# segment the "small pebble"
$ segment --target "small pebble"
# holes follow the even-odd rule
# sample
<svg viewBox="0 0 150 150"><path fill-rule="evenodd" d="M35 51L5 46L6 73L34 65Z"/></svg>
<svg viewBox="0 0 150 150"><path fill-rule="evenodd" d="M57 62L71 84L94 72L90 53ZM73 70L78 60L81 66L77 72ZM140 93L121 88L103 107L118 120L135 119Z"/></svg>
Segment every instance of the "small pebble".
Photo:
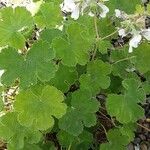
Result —
<svg viewBox="0 0 150 150"><path fill-rule="evenodd" d="M143 144L140 144L140 150L148 150L147 145L145 143L141 143Z"/></svg>
<svg viewBox="0 0 150 150"><path fill-rule="evenodd" d="M144 134L140 134L139 137L142 141L146 140L146 136Z"/></svg>
<svg viewBox="0 0 150 150"><path fill-rule="evenodd" d="M134 146L131 142L127 147L128 150L134 150Z"/></svg>

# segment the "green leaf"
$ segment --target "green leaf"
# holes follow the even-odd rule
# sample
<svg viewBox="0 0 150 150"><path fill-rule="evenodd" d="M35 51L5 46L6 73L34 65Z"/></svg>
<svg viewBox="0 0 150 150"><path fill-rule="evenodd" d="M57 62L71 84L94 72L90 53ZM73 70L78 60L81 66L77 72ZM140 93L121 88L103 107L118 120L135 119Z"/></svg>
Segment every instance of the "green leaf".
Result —
<svg viewBox="0 0 150 150"><path fill-rule="evenodd" d="M41 33L40 37L43 41L47 41L50 45L52 43L53 39L55 39L57 37L62 36L62 32L60 30L56 29L46 29Z"/></svg>
<svg viewBox="0 0 150 150"><path fill-rule="evenodd" d="M3 88L4 87L0 86L0 111L2 111L4 106L2 93L3 92Z"/></svg>
<svg viewBox="0 0 150 150"><path fill-rule="evenodd" d="M122 91L122 87L121 82L122 84L122 79L120 77L111 75L111 77L110 75L111 81L109 89L111 92L112 93L120 93Z"/></svg>
<svg viewBox="0 0 150 150"><path fill-rule="evenodd" d="M89 32L87 37L85 38L88 38L94 41L92 42L95 42L96 33L95 30L95 25L93 21L93 17L89 17L89 15L84 14L83 16L81 15L78 20L78 23L81 24L87 28L88 28L88 32Z"/></svg>
<svg viewBox="0 0 150 150"><path fill-rule="evenodd" d="M8 142L8 148L11 150L22 149L24 146L25 139L26 141L26 142L31 144L36 143L38 143L41 138L42 135L41 134L39 131L35 131L31 129L24 127L19 124L17 120L17 114L15 113L7 113L7 114L1 117L0 124L0 137Z"/></svg>
<svg viewBox="0 0 150 150"><path fill-rule="evenodd" d="M70 145L72 150L81 149L79 148L84 149L82 148L87 149L91 147L88 146L92 143L93 138L91 133L85 130L78 136L74 136L62 130L61 129L57 135L58 140L62 147L64 148L68 148ZM82 147L81 146L82 144Z"/></svg>
<svg viewBox="0 0 150 150"><path fill-rule="evenodd" d="M74 136L62 130L60 130L57 135L58 140L61 145L63 148L67 148L71 145L72 145L74 141L75 141L77 137Z"/></svg>
<svg viewBox="0 0 150 150"><path fill-rule="evenodd" d="M147 95L150 93L150 83L148 82L143 82L143 86L144 90Z"/></svg>
<svg viewBox="0 0 150 150"><path fill-rule="evenodd" d="M120 49L116 49L116 50L111 52L111 62L113 63L112 66L112 71L114 76L118 76L122 78L127 78L129 73L128 69L129 70L132 70L133 66L131 62L131 60L135 59L135 56L134 55L130 55L128 52L128 49L125 47L124 47Z"/></svg>
<svg viewBox="0 0 150 150"><path fill-rule="evenodd" d="M129 0L121 0L123 1L117 0L112 0L106 5L108 6L110 10L110 14L112 15L112 12L113 14L115 9L119 9L126 12L127 13L134 13L135 11L136 5L141 3L141 1L139 0L131 0L133 1Z"/></svg>
<svg viewBox="0 0 150 150"><path fill-rule="evenodd" d="M136 5L136 13L138 13L139 15L142 14L140 15L144 14L145 10L145 7L141 5Z"/></svg>
<svg viewBox="0 0 150 150"><path fill-rule="evenodd" d="M78 62L78 64L85 65L89 59L89 55L88 54L91 42L86 38L86 32L88 32L85 27L77 23L73 23L69 25L66 31L66 32L68 36L68 40L64 38L60 38L54 39L53 43L53 47L56 52L56 55L58 59L61 59L63 64L69 66L75 66Z"/></svg>
<svg viewBox="0 0 150 150"><path fill-rule="evenodd" d="M51 48L50 48L48 43L47 42L39 41L37 43L33 45L27 56L28 64L32 63L37 66L35 66L35 71L37 75L38 79L39 79L43 82L48 81L55 76L56 68L56 67L52 62L52 60L55 56L55 54Z"/></svg>
<svg viewBox="0 0 150 150"><path fill-rule="evenodd" d="M132 123L130 124L125 124L120 128L119 129L122 134L123 135L128 137L128 141L133 141L134 140L136 128L137 128L136 123Z"/></svg>
<svg viewBox="0 0 150 150"><path fill-rule="evenodd" d="M17 79L21 80L20 81L20 85L23 89L24 88L37 83L37 79L41 80L43 82L49 81L52 77L53 78L57 69L55 65L52 63L52 59L53 59L55 55L53 51L47 42L39 41L32 46L26 57L24 57L18 53L17 52L15 49L11 48L4 49L0 54L0 69L4 69L6 71L5 72L2 76L2 83L5 85L9 86Z"/></svg>
<svg viewBox="0 0 150 150"><path fill-rule="evenodd" d="M101 144L100 146L100 150L125 150L126 148L126 146L129 142L128 137L124 135L122 135L120 131L118 129L114 129L113 131L113 129L109 131L107 135L108 141L108 143Z"/></svg>
<svg viewBox="0 0 150 150"><path fill-rule="evenodd" d="M61 24L61 23L63 20L63 18L59 4L59 3L54 2L50 2L48 3L44 3L41 5L39 10L37 14L36 13L34 20L35 18L35 21L40 28L45 28L43 27L52 28L57 27L55 26Z"/></svg>
<svg viewBox="0 0 150 150"><path fill-rule="evenodd" d="M111 72L111 66L107 63L105 63L101 60L94 60L96 61L92 61L87 64L87 73L82 75L81 76L79 82L80 80L80 87L81 89L85 89L92 93L94 96L98 91L99 93L100 88L105 89L107 89L109 87L110 83L110 77L108 76Z"/></svg>
<svg viewBox="0 0 150 150"><path fill-rule="evenodd" d="M140 87L141 82L140 84L137 80L133 79L125 79L122 84L125 89L125 94L123 95L109 94L107 99L106 106L108 112L111 116L115 116L119 122L124 123L128 123L137 121L140 118L144 115L144 110L136 103L142 102L145 98L145 94L143 88Z"/></svg>
<svg viewBox="0 0 150 150"><path fill-rule="evenodd" d="M150 71L150 61L149 57L150 59L150 54L149 50L150 48L150 44L146 43L141 44L137 49L134 50L133 56L134 55L136 56L135 67L137 67L137 68L141 73L145 73L149 71Z"/></svg>
<svg viewBox="0 0 150 150"><path fill-rule="evenodd" d="M26 144L25 142L25 145L23 149L20 150L42 150L38 145L32 144Z"/></svg>
<svg viewBox="0 0 150 150"><path fill-rule="evenodd" d="M21 32L21 30L25 30L32 28L33 24L33 21L31 15L26 9L22 7L18 7L14 9L10 7L2 9L0 11L1 18L0 21L0 46L4 46L8 45L17 49L20 49L24 47L25 45L25 38Z"/></svg>
<svg viewBox="0 0 150 150"><path fill-rule="evenodd" d="M98 43L98 48L99 52L103 54L107 54L108 48L111 48L112 46L110 42L106 40L100 40Z"/></svg>
<svg viewBox="0 0 150 150"><path fill-rule="evenodd" d="M47 86L43 88L41 95L37 95L30 90L32 89L29 89L25 91L20 92L20 94L16 96L15 106L14 104L15 110L19 113L18 118L18 120L22 125L33 128L33 129L42 130L47 130L48 128L52 128L54 124L54 118L51 116L53 116L59 119L60 118L66 113L66 108L67 108L66 104L63 103L64 99L63 93L52 86Z"/></svg>
<svg viewBox="0 0 150 150"><path fill-rule="evenodd" d="M98 25L98 29L100 37L103 38L113 33L115 32L113 31L116 31L115 27L112 20L109 18L108 17L101 19L97 20L98 22L97 21ZM111 3L110 1L109 3Z"/></svg>
<svg viewBox="0 0 150 150"><path fill-rule="evenodd" d="M99 108L99 104L97 100L94 98L92 98L91 94L86 91L79 91L81 90L77 91L72 94L71 106L72 107L68 109L66 114L60 119L59 124L60 129L64 130L69 133L75 136L77 136L82 133L83 129L84 126L89 127L94 126L96 123L96 117L95 113L97 112ZM75 117L77 119L74 121Z"/></svg>
<svg viewBox="0 0 150 150"><path fill-rule="evenodd" d="M76 69L72 67L68 67L63 65L60 65L58 71L57 71L55 76L51 81L50 83L56 87L60 90L64 92L64 93L68 91L71 85L76 81L78 76L77 75Z"/></svg>

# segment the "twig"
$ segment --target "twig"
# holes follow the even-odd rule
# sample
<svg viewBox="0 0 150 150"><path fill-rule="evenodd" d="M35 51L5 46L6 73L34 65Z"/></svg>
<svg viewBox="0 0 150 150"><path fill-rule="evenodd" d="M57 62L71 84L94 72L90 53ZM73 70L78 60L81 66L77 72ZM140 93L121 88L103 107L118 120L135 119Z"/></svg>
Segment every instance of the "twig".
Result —
<svg viewBox="0 0 150 150"><path fill-rule="evenodd" d="M94 24L96 36L96 40L95 47L92 57L92 60L94 60L97 50L97 42L100 38L98 30L97 21L97 17L95 13L94 20Z"/></svg>
<svg viewBox="0 0 150 150"><path fill-rule="evenodd" d="M71 150L71 144L70 144L67 150Z"/></svg>
<svg viewBox="0 0 150 150"><path fill-rule="evenodd" d="M124 58L117 61L111 64L113 65L123 61L129 60L135 58L137 56L133 56L125 58Z"/></svg>
<svg viewBox="0 0 150 150"><path fill-rule="evenodd" d="M100 39L99 32L98 32L97 19L96 14L94 17L94 25L96 34L96 38L97 40Z"/></svg>
<svg viewBox="0 0 150 150"><path fill-rule="evenodd" d="M117 127L113 121L100 111L101 116L102 115L107 119L116 127Z"/></svg>
<svg viewBox="0 0 150 150"><path fill-rule="evenodd" d="M149 132L150 132L150 129L138 123L136 124L141 127Z"/></svg>
<svg viewBox="0 0 150 150"><path fill-rule="evenodd" d="M104 40L110 37L118 32L118 30L115 31L108 35L100 39L100 40Z"/></svg>
<svg viewBox="0 0 150 150"><path fill-rule="evenodd" d="M104 130L106 136L107 136L107 132L104 126L102 125L104 124L100 124Z"/></svg>

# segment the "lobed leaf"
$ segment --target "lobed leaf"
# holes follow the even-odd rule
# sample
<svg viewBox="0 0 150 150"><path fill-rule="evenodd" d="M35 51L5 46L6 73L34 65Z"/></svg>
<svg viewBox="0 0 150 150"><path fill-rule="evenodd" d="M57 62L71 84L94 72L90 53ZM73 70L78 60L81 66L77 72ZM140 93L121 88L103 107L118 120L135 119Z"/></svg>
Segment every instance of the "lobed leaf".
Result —
<svg viewBox="0 0 150 150"><path fill-rule="evenodd" d="M125 89L125 93L124 95L120 94L121 95L113 94L109 94L107 99L106 106L107 109L109 114L112 116L115 116L119 122L124 123L128 123L132 122L132 123L136 121L141 118L144 114L144 111L141 106L138 105L138 103L143 101L145 99L145 95L144 91L140 86L138 81L134 79L125 79L122 84Z"/></svg>
<svg viewBox="0 0 150 150"><path fill-rule="evenodd" d="M0 54L0 69L4 69L6 71L5 72L2 76L2 82L3 84L9 86L13 84L16 79L19 79L20 81L20 85L22 88L26 88L32 85L36 84L38 79L43 82L49 81L52 77L53 78L57 69L55 65L52 61L55 55L53 51L50 47L48 43L43 41L37 41L32 47L29 52L28 52L26 57L24 57L18 53L17 52L15 49L9 47L9 48L3 50Z"/></svg>
<svg viewBox="0 0 150 150"><path fill-rule="evenodd" d="M52 86L47 86L43 88L41 95L37 95L30 90L32 89L29 89L25 91L20 92L20 94L16 96L15 106L14 104L15 109L18 113L18 119L19 123L27 127L28 127L38 130L47 130L48 128L52 128L54 124L54 117L58 118L58 119L62 117L66 112L67 107L65 103L63 103L64 99L64 97L63 93Z"/></svg>
<svg viewBox="0 0 150 150"><path fill-rule="evenodd" d="M94 126L96 123L96 117L95 113L98 111L99 105L98 101L95 100L97 99L92 98L91 94L87 91L83 91L79 90L72 94L71 104L71 108L68 109L66 114L60 119L59 124L59 128L66 131L67 132L75 136L77 136L82 133L84 126L89 127Z"/></svg>
<svg viewBox="0 0 150 150"><path fill-rule="evenodd" d="M33 26L33 20L30 13L26 9L22 7L18 7L14 9L10 7L2 9L0 11L1 18L0 21L0 47L8 45L17 49L20 49L24 47L25 45L25 38L21 32L22 31L31 29Z"/></svg>

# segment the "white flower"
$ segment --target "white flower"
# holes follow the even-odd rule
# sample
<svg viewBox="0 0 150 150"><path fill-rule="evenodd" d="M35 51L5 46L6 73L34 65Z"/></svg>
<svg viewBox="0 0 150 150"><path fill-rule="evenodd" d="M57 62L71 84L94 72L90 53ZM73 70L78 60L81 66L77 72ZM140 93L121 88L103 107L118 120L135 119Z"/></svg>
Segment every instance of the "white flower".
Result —
<svg viewBox="0 0 150 150"><path fill-rule="evenodd" d="M124 37L127 35L125 29L121 28L120 30L119 28L118 34L119 32L119 36Z"/></svg>
<svg viewBox="0 0 150 150"><path fill-rule="evenodd" d="M117 18L124 19L128 18L128 16L125 12L118 9L115 9L115 15Z"/></svg>
<svg viewBox="0 0 150 150"><path fill-rule="evenodd" d="M75 20L77 20L79 17L80 12L79 8L79 4L77 4L72 12L71 17Z"/></svg>
<svg viewBox="0 0 150 150"><path fill-rule="evenodd" d="M70 12L71 13L71 17L76 20L77 19L79 18L79 14L80 12L79 7L79 3L76 4L75 2L77 1L73 0L64 0L64 2L59 6L61 6L61 10L65 12Z"/></svg>
<svg viewBox="0 0 150 150"><path fill-rule="evenodd" d="M102 13L99 15L103 18L105 18L107 13L109 12L109 8L105 5L104 4L99 2L98 4L101 8L102 9Z"/></svg>
<svg viewBox="0 0 150 150"><path fill-rule="evenodd" d="M44 2L41 0L37 2L32 2L26 5L26 8L29 12L30 10L30 12L32 15L33 16L37 13L40 7L40 5Z"/></svg>
<svg viewBox="0 0 150 150"><path fill-rule="evenodd" d="M32 15L33 16L37 13L40 7L40 6L43 2L43 0L37 1L39 2L34 2L31 0L2 0L0 1L5 2L7 7L11 7L14 8L19 6L22 7L26 7L26 8Z"/></svg>
<svg viewBox="0 0 150 150"><path fill-rule="evenodd" d="M82 3L81 12L82 16L84 14L84 10L91 4L91 0L84 0Z"/></svg>
<svg viewBox="0 0 150 150"><path fill-rule="evenodd" d="M56 29L57 29L61 31L62 31L64 26L62 25L56 25Z"/></svg>
<svg viewBox="0 0 150 150"><path fill-rule="evenodd" d="M4 72L4 70L0 70L0 80L2 76ZM2 85L1 80L0 82L0 87Z"/></svg>
<svg viewBox="0 0 150 150"><path fill-rule="evenodd" d="M134 34L132 38L129 42L129 53L133 52L133 48L137 48L142 38L143 37L139 34L135 34L135 36Z"/></svg>
<svg viewBox="0 0 150 150"><path fill-rule="evenodd" d="M122 14L120 10L119 9L115 9L115 16L118 18L122 18Z"/></svg>
<svg viewBox="0 0 150 150"><path fill-rule="evenodd" d="M145 29L141 31L141 33L144 37L146 39L149 41L150 41L150 27L149 29Z"/></svg>
<svg viewBox="0 0 150 150"><path fill-rule="evenodd" d="M92 4L97 5L102 9L102 11L100 15L102 18L106 17L106 15L109 11L109 8L102 3L104 2L98 2L98 3L94 0L81 0L83 1L79 0L64 0L64 1L60 6L62 11L66 12L70 12L71 14L71 18L75 19L76 20L78 19L80 14L82 15L84 14L84 10L88 7L94 5ZM92 11L88 12L88 16L89 15L93 17L95 15L91 12ZM105 1L109 1L107 0L102 0Z"/></svg>
<svg viewBox="0 0 150 150"><path fill-rule="evenodd" d="M62 11L71 12L73 12L76 6L75 1L73 0L63 0L65 1L61 4L60 4Z"/></svg>
<svg viewBox="0 0 150 150"><path fill-rule="evenodd" d="M90 12L87 14L92 17L94 17L94 13Z"/></svg>
<svg viewBox="0 0 150 150"><path fill-rule="evenodd" d="M116 16L117 17L123 19L123 21L121 23L121 28L118 32L121 37L123 37L127 35L127 34L131 34L132 36L132 37L129 42L129 53L133 52L133 48L137 48L141 41L143 37L149 41L150 41L150 28L148 29L143 28L143 26L137 26L141 23L142 25L145 20L145 17L141 16L133 15L128 15L124 12L117 9L115 10ZM138 25L137 23L138 21Z"/></svg>

